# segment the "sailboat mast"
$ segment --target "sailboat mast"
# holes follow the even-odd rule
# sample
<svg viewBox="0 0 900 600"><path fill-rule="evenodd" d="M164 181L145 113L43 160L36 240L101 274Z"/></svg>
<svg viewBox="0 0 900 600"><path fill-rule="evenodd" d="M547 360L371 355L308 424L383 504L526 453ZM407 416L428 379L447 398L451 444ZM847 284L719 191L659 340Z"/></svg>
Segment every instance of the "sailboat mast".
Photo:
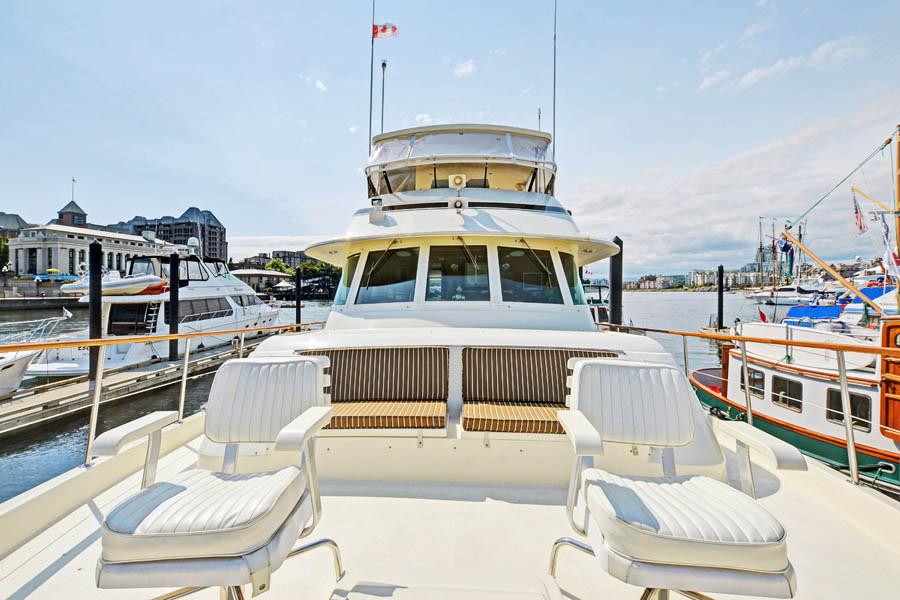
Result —
<svg viewBox="0 0 900 600"><path fill-rule="evenodd" d="M894 144L895 142L894 155L895 162L894 203L893 208L895 220L895 233L897 245L895 252L900 256L900 211L897 206L900 206L900 125L898 125L894 133Z"/></svg>

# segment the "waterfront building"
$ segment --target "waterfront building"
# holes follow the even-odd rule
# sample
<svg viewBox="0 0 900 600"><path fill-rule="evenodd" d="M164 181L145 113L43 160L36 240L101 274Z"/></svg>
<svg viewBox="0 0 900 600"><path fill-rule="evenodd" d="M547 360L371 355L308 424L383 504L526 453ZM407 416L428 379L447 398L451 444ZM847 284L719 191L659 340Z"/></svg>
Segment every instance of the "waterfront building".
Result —
<svg viewBox="0 0 900 600"><path fill-rule="evenodd" d="M243 268L230 271L233 275L250 286L254 291L259 292L265 291L272 288L281 281L288 281L292 279L291 275L277 271L255 268Z"/></svg>
<svg viewBox="0 0 900 600"><path fill-rule="evenodd" d="M271 259L271 257L266 253L261 253L238 261L234 266L238 269L264 269Z"/></svg>
<svg viewBox="0 0 900 600"><path fill-rule="evenodd" d="M308 259L307 255L302 251L277 250L272 252L272 258L281 260L292 268L297 268L300 264Z"/></svg>
<svg viewBox="0 0 900 600"><path fill-rule="evenodd" d="M202 256L227 261L227 250L226 229L213 213L207 210L201 210L195 207L189 207L180 217L164 216L159 218L149 219L142 216L136 216L129 220L106 226L111 230L133 235L140 235L144 231L153 231L157 238L177 245L186 245L189 238L195 237L201 242Z"/></svg>

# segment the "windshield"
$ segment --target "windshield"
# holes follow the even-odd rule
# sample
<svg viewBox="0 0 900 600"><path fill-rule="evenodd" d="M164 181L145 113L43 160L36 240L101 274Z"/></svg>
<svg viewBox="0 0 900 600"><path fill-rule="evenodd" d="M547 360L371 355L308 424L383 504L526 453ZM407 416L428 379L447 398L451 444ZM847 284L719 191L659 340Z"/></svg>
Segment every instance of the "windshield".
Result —
<svg viewBox="0 0 900 600"><path fill-rule="evenodd" d="M490 295L487 264L487 246L461 246L432 246L429 251L428 272L426 301L490 301Z"/></svg>
<svg viewBox="0 0 900 600"><path fill-rule="evenodd" d="M345 267L342 272L338 287L333 304L336 305L345 305L347 301L360 256L359 253L348 257Z"/></svg>
<svg viewBox="0 0 900 600"><path fill-rule="evenodd" d="M520 248L498 247L498 253L503 301L518 302L562 304L563 302L550 252L545 250L533 250L529 248Z"/></svg>
<svg viewBox="0 0 900 600"><path fill-rule="evenodd" d="M377 171L369 174L369 197L385 194L434 189L448 189L450 175L464 175L466 179L465 188L477 188L548 193L551 179L546 169L521 165L496 163L462 162L458 163L428 164Z"/></svg>
<svg viewBox="0 0 900 600"><path fill-rule="evenodd" d="M419 248L402 248L383 251L369 252L356 299L356 304L365 304L403 302L411 302L414 298L416 275L419 252Z"/></svg>
<svg viewBox="0 0 900 600"><path fill-rule="evenodd" d="M571 295L573 304L578 305L587 304L578 267L576 265L573 255L561 252L559 254L562 266Z"/></svg>

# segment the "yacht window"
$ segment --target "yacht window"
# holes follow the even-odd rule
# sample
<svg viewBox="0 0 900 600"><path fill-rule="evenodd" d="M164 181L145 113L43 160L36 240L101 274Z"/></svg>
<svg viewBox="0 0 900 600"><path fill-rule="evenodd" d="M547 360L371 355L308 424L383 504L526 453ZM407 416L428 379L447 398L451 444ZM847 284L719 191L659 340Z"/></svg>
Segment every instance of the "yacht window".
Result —
<svg viewBox="0 0 900 600"><path fill-rule="evenodd" d="M850 403L853 426L856 429L867 432L871 431L871 398L862 394L850 393ZM835 388L827 389L827 400L826 417L828 421L836 423L843 424L844 420L841 393L840 389Z"/></svg>
<svg viewBox="0 0 900 600"><path fill-rule="evenodd" d="M750 395L763 398L765 393L765 377L763 372L756 369L748 368L748 373L750 381ZM742 392L744 389L744 380L743 369L740 369L740 388Z"/></svg>
<svg viewBox="0 0 900 600"><path fill-rule="evenodd" d="M152 258L136 258L132 260L129 273L132 275L156 275L157 271Z"/></svg>
<svg viewBox="0 0 900 600"><path fill-rule="evenodd" d="M181 261L180 266L180 272L182 275L187 274L184 278L190 281L200 281L208 279L208 275L205 269L202 268L200 261L191 260L187 261Z"/></svg>
<svg viewBox="0 0 900 600"><path fill-rule="evenodd" d="M356 304L367 304L401 302L410 302L414 300L415 283L419 252L419 248L402 248L383 251L369 252L365 269L363 273L356 299Z"/></svg>
<svg viewBox="0 0 900 600"><path fill-rule="evenodd" d="M224 298L206 298L208 299L179 300L179 323L186 323L209 319L224 317L233 315L233 309ZM168 302L163 305L164 323L169 324L169 313Z"/></svg>
<svg viewBox="0 0 900 600"><path fill-rule="evenodd" d="M563 302L550 252L545 250L534 250L527 248L518 248L498 247L498 253L503 301L559 304Z"/></svg>
<svg viewBox="0 0 900 600"><path fill-rule="evenodd" d="M572 298L574 305L582 305L587 304L578 267L575 262L573 255L560 252L559 254L566 279Z"/></svg>
<svg viewBox="0 0 900 600"><path fill-rule="evenodd" d="M151 333L150 329L147 322L147 316L149 304L145 303L140 303L130 304L112 304L110 310L107 331L107 335L137 335Z"/></svg>
<svg viewBox="0 0 900 600"><path fill-rule="evenodd" d="M333 304L336 305L345 305L347 301L349 293L358 263L360 256L358 253L349 257L343 270Z"/></svg>
<svg viewBox="0 0 900 600"><path fill-rule="evenodd" d="M487 246L461 246L430 246L429 255L426 301L490 301L490 296L487 263Z"/></svg>
<svg viewBox="0 0 900 600"><path fill-rule="evenodd" d="M801 382L788 379L777 376L772 376L772 402L794 411L798 412L802 412L802 384Z"/></svg>

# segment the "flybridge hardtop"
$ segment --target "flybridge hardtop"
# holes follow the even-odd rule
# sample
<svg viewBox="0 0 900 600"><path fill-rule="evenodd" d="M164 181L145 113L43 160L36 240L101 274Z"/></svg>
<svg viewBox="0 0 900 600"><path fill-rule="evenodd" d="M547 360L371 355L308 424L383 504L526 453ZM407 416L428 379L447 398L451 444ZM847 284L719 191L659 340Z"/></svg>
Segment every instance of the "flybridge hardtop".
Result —
<svg viewBox="0 0 900 600"><path fill-rule="evenodd" d="M569 246L579 266L614 255L618 248L611 242L590 237L580 232L571 215L554 197L556 166L549 158L550 135L544 132L505 126L464 124L431 126L401 130L376 136L366 170L368 194L371 206L356 212L344 237L312 245L306 253L318 259L341 267L356 243L399 238L449 236L508 238L529 241L556 241Z"/></svg>

